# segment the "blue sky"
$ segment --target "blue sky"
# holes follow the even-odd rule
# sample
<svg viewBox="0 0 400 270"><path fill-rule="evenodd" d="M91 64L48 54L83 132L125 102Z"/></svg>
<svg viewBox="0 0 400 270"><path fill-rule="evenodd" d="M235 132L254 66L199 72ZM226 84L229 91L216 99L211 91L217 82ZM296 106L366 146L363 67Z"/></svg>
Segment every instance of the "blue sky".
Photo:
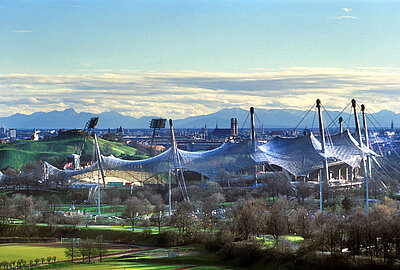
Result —
<svg viewBox="0 0 400 270"><path fill-rule="evenodd" d="M175 1L157 1L153 0L131 1L104 0L88 1L0 0L0 90L3 94L0 98L0 115L8 115L9 111L27 113L72 107L78 111L92 111L113 110L134 116L153 114L179 118L184 116L214 112L224 107L247 107L255 104L263 108L287 108L306 109L319 97L331 108L345 107L348 99L354 97L368 104L376 111L384 108L384 104L400 107L399 75L400 63L400 1L227 1L223 0ZM158 105L153 99L162 99ZM376 92L381 93L377 101ZM99 108L95 104L105 104Z"/></svg>

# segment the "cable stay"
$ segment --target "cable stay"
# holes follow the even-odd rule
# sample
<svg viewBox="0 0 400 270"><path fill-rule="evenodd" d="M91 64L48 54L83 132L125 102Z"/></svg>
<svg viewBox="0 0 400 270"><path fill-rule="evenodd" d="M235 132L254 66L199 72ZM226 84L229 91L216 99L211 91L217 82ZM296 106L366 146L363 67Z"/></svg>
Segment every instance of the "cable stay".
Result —
<svg viewBox="0 0 400 270"><path fill-rule="evenodd" d="M292 131L292 132L296 131L296 130L298 127L304 120L310 112L310 111L314 109L314 107L316 104L314 103L307 112L302 118L300 121L295 127Z"/></svg>

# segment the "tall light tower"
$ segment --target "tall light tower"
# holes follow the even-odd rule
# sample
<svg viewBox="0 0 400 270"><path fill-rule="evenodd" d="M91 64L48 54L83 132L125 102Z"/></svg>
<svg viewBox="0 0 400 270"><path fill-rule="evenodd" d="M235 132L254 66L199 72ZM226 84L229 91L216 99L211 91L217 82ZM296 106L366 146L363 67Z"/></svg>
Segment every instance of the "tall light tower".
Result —
<svg viewBox="0 0 400 270"><path fill-rule="evenodd" d="M151 145L153 145L154 140L156 136L157 130L159 134L159 132L161 128L165 128L166 124L166 119L160 118L158 119L152 119L150 123L150 128L154 129L153 130L153 133L151 141Z"/></svg>

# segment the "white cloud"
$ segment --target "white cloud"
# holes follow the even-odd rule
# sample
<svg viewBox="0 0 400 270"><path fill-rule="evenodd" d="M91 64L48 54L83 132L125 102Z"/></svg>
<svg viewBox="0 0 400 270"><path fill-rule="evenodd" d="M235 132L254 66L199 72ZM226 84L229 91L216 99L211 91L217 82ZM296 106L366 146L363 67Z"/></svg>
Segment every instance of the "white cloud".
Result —
<svg viewBox="0 0 400 270"><path fill-rule="evenodd" d="M330 18L337 19L358 19L358 17L347 15L343 15L345 16L336 16Z"/></svg>
<svg viewBox="0 0 400 270"><path fill-rule="evenodd" d="M14 30L11 32L18 33L30 33L34 31L30 30L24 29L20 29L18 30Z"/></svg>
<svg viewBox="0 0 400 270"><path fill-rule="evenodd" d="M112 110L136 117L147 115L156 115L176 119L194 115L211 113L227 107L239 107L247 109L251 106L268 109L274 108L307 109L320 97L326 108L333 109L342 109L353 98L365 103L372 112L387 108L400 113L400 69L381 69L367 68L353 69L292 67L278 70L260 70L249 73L228 73L185 71L143 73L136 71L109 72L80 75L58 75L0 74L0 108L1 116L6 116L17 112L29 114L34 112L58 110L73 108L77 111L89 111L95 113Z"/></svg>
<svg viewBox="0 0 400 270"><path fill-rule="evenodd" d="M343 8L343 10L346 14L347 15L336 16L330 17L333 19L358 19L358 17L349 15L349 13L353 10L350 8Z"/></svg>

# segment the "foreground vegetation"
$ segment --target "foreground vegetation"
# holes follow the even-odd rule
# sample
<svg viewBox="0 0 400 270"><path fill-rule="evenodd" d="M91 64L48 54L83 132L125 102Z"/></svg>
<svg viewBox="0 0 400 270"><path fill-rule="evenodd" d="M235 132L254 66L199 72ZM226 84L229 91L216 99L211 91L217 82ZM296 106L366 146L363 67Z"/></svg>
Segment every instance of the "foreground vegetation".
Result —
<svg viewBox="0 0 400 270"><path fill-rule="evenodd" d="M114 216L95 216L87 213L96 209L91 206L84 206L89 212L82 214L82 208L71 210L64 204L74 202L81 203L80 191L70 190L64 198L55 194L46 198L38 195L20 194L12 191L4 192L0 202L0 237L6 241L33 241L47 237L79 238L95 246L96 238L101 234L105 242L114 242L166 248L197 244L204 248L201 252L215 255L215 261L211 264L200 264L198 255L192 254L174 259L140 256L126 255L118 259L107 258L104 265L122 267L127 262L140 265L155 264L162 265L166 267L180 265L203 265L208 267L257 268L315 269L328 268L352 269L373 267L396 268L400 254L400 220L399 215L400 205L398 201L385 197L371 206L368 217L356 191L347 191L336 197L331 194L330 199L324 202L325 210L320 213L312 189L307 196L294 197L282 192L268 190L268 186L263 186L256 189L223 189L216 183L207 183L207 185L188 185L189 194L192 194L190 203L182 199L179 189L173 188L173 215L169 218L165 203L168 199L165 189L159 186L147 186L135 189L132 195L124 189L103 189L104 209ZM220 267L216 262L224 264ZM189 259L185 262L179 261Z"/></svg>

